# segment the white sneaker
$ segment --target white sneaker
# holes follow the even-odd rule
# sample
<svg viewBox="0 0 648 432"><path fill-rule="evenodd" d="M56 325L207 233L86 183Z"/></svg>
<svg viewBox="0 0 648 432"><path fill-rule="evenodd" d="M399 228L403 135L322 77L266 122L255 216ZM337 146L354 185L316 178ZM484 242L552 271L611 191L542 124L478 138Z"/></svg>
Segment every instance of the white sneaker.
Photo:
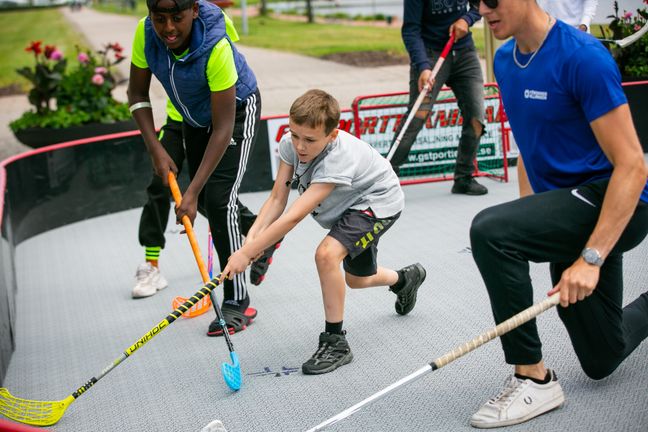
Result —
<svg viewBox="0 0 648 432"><path fill-rule="evenodd" d="M200 432L227 432L223 424L220 420L214 420L204 427Z"/></svg>
<svg viewBox="0 0 648 432"><path fill-rule="evenodd" d="M136 283L132 291L132 298L142 298L154 295L158 291L167 287L168 283L164 277L161 274L158 268L147 262L138 266L135 277Z"/></svg>
<svg viewBox="0 0 648 432"><path fill-rule="evenodd" d="M529 379L521 379L511 376L506 380L504 389L496 396L485 403L472 417L470 422L471 426L478 428L494 428L522 423L560 406L565 402L564 394L554 372L550 370L552 380L546 384L538 384Z"/></svg>

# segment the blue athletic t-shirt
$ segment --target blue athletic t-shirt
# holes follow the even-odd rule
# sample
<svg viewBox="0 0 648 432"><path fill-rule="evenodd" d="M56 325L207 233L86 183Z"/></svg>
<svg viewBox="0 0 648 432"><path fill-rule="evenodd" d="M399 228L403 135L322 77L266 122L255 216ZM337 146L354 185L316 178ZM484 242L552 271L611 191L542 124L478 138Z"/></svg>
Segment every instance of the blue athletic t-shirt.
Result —
<svg viewBox="0 0 648 432"><path fill-rule="evenodd" d="M494 69L497 81L501 89L504 106L517 144L520 150L531 186L536 193L555 189L572 187L610 177L613 167L601 149L591 128L590 123L615 108L627 102L621 83L618 67L605 47L593 37L558 20L550 31L543 45L534 57L515 52L518 62L527 68L518 67L513 58L514 40L510 40L499 48L495 56ZM641 197L642 201L648 202L648 181Z"/></svg>

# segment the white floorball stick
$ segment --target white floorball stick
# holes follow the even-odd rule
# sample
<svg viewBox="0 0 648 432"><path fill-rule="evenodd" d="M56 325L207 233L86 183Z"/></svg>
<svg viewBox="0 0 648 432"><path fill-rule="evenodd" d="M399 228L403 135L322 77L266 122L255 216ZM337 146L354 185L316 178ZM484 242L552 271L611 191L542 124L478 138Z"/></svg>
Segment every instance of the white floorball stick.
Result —
<svg viewBox="0 0 648 432"><path fill-rule="evenodd" d="M430 78L421 91L410 111L408 116L404 124L396 138L386 158L389 162L391 160L401 141L408 127L423 101L426 96L432 88L435 79L454 43L455 39L454 33L452 33L433 69Z"/></svg>
<svg viewBox="0 0 648 432"><path fill-rule="evenodd" d="M560 293L555 293L550 297L530 307L501 323L494 328L459 346L428 364L424 367L407 376L369 397L314 427L306 432L312 432L319 431L350 416L365 406L380 399L389 393L417 379L430 372L437 370L492 340L503 335L536 317L547 310L557 305L560 299Z"/></svg>
<svg viewBox="0 0 648 432"><path fill-rule="evenodd" d="M648 23L646 23L641 29L631 35L624 38L620 40L604 39L598 39L601 41L615 44L622 48L624 48L639 40L642 36L648 32Z"/></svg>

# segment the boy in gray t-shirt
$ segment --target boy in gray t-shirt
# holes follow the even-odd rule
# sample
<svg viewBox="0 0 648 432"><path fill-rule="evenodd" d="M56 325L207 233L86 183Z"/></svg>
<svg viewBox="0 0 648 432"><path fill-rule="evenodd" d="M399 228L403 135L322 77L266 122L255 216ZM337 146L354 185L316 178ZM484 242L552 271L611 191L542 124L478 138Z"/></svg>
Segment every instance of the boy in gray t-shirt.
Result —
<svg viewBox="0 0 648 432"><path fill-rule="evenodd" d="M229 277L242 272L268 247L283 237L310 213L321 226L330 230L317 249L315 257L322 290L325 314L325 331L320 334L318 351L301 367L304 374L320 374L330 372L350 362L353 357L343 330L344 301L346 285L352 288L387 286L397 295L396 312L404 316L414 308L418 289L426 277L425 269L418 262L397 271L377 266L377 246L379 239L399 217L404 205L404 197L397 177L386 160L368 144L337 128L340 116L339 104L332 96L320 90L310 90L295 101L291 107L289 121L290 131L280 142L280 165L271 195L263 205L254 224L250 229L243 247L229 257L229 261L222 274ZM297 186L300 196L285 213L291 183ZM344 276L339 269L343 262Z"/></svg>

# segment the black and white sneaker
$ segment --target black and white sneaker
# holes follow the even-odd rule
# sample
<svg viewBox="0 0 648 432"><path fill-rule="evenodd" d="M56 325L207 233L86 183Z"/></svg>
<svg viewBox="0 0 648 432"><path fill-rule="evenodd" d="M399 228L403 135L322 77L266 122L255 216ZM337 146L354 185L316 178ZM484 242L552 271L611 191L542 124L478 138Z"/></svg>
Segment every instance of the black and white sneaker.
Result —
<svg viewBox="0 0 648 432"><path fill-rule="evenodd" d="M403 287L397 291L397 298L395 304L395 309L398 314L405 315L409 313L415 306L417 298L417 291L424 281L426 277L426 272L424 268L420 263L415 263L398 271L402 273L405 280Z"/></svg>
<svg viewBox="0 0 648 432"><path fill-rule="evenodd" d="M319 337L319 346L317 350L309 360L302 365L302 372L309 375L322 374L331 372L339 367L352 362L353 356L345 336L346 332L344 330L343 334L335 334L322 332Z"/></svg>

